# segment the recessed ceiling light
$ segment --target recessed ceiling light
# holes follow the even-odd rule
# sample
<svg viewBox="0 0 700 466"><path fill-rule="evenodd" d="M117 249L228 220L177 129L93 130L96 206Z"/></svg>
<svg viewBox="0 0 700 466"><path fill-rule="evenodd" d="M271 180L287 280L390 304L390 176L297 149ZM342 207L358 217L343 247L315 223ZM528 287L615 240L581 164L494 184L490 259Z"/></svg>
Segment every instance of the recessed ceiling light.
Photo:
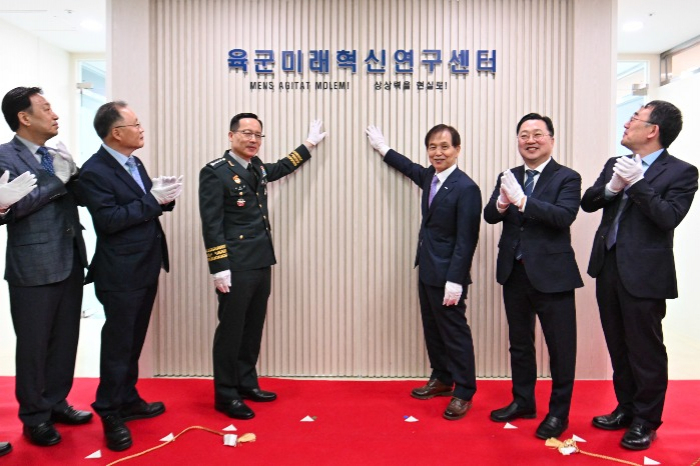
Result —
<svg viewBox="0 0 700 466"><path fill-rule="evenodd" d="M624 23L622 28L624 32L633 32L641 30L644 26L644 24L640 21L630 21L625 23Z"/></svg>
<svg viewBox="0 0 700 466"><path fill-rule="evenodd" d="M82 28L91 31L98 31L102 30L102 24L99 22L95 20L90 19L86 19L81 22L80 25Z"/></svg>

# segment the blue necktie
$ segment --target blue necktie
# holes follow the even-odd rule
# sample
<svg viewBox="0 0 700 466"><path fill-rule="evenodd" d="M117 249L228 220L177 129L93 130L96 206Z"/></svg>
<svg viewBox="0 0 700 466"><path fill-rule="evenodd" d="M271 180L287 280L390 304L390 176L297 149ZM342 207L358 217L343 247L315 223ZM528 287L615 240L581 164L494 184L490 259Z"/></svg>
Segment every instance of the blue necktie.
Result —
<svg viewBox="0 0 700 466"><path fill-rule="evenodd" d="M531 196L534 189L534 180L535 176L539 173L537 170L531 170L526 170L527 177L525 181L523 192L524 192L525 196Z"/></svg>
<svg viewBox="0 0 700 466"><path fill-rule="evenodd" d="M49 153L46 147L42 146L37 149L37 153L41 155L41 164L44 169L52 175L55 175L55 172L53 164L53 158Z"/></svg>
<svg viewBox="0 0 700 466"><path fill-rule="evenodd" d="M437 175L434 175L431 184L428 203L429 208L437 192L437 187L440 181Z"/></svg>
<svg viewBox="0 0 700 466"><path fill-rule="evenodd" d="M143 182L139 173L137 165L135 160L133 157L129 157L126 163L130 173L134 179L144 192L146 192Z"/></svg>
<svg viewBox="0 0 700 466"><path fill-rule="evenodd" d="M535 176L539 173L537 170L531 170L530 169L526 170L526 178L523 191L526 197L531 196L534 189L534 180ZM516 261L522 259L523 253L520 246L520 242L518 239L518 243L516 247L515 257Z"/></svg>

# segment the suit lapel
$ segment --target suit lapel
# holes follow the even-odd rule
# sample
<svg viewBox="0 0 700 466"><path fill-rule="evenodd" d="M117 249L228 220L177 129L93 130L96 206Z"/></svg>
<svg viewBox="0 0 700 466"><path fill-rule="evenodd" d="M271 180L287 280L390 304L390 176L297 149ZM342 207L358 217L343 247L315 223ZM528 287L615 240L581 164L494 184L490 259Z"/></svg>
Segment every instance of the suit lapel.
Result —
<svg viewBox="0 0 700 466"><path fill-rule="evenodd" d="M228 150L224 156L227 162L229 170L239 177L246 181L246 182L250 187L254 186L255 181L252 174L244 167L232 157ZM253 165L254 170L257 168Z"/></svg>
<svg viewBox="0 0 700 466"><path fill-rule="evenodd" d="M457 180L459 168L454 170L442 184L439 189L436 193L430 206L427 211L426 220L430 217L435 210L436 206L454 189L454 185ZM430 183L428 183L427 189L424 189L424 197L426 191L429 198L430 184L432 181L432 175L430 178ZM426 198L424 205L428 205L428 199Z"/></svg>
<svg viewBox="0 0 700 466"><path fill-rule="evenodd" d="M549 183L553 180L554 176L561 166L557 163L552 158L549 163L545 167L539 177L535 185L532 195L533 198L538 198L540 194L544 191Z"/></svg>
<svg viewBox="0 0 700 466"><path fill-rule="evenodd" d="M119 164L117 160L108 152L102 147L100 149L100 154L106 165L113 169L116 178L120 179L130 189L141 198L144 194L144 191L134 179L132 175L128 172L126 168ZM139 173L142 174L142 179L145 187L147 177L142 170L142 167L139 167ZM149 185L147 189L150 190L150 179L149 181ZM138 166L141 163L137 160Z"/></svg>
<svg viewBox="0 0 700 466"><path fill-rule="evenodd" d="M15 137L13 141L18 156L23 163L34 172L44 168L40 164L35 157L30 151L25 144ZM21 174L19 173L13 175L18 176Z"/></svg>
<svg viewBox="0 0 700 466"><path fill-rule="evenodd" d="M648 168L644 174L644 178L650 183L658 176L666 170L666 166L668 162L668 153L665 149L652 165Z"/></svg>

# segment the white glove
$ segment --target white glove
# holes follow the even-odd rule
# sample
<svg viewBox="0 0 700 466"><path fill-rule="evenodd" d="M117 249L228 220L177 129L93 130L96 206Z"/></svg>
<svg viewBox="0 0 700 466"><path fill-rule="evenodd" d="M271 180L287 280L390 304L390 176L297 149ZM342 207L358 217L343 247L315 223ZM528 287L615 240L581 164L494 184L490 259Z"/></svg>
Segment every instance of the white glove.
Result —
<svg viewBox="0 0 700 466"><path fill-rule="evenodd" d="M614 172L610 180L606 185L606 189L613 193L618 193L624 189L627 184L627 182L620 177L618 173Z"/></svg>
<svg viewBox="0 0 700 466"><path fill-rule="evenodd" d="M231 281L231 274L230 270L223 271L212 274L212 276L215 285L218 290L223 293L227 293L230 291Z"/></svg>
<svg viewBox="0 0 700 466"><path fill-rule="evenodd" d="M379 128L375 126L371 125L367 127L366 132L370 143L372 147L376 150L383 156L390 150L390 147L386 144L384 136Z"/></svg>
<svg viewBox="0 0 700 466"><path fill-rule="evenodd" d="M153 187L159 188L169 186L173 184L178 183L182 184L183 176L181 175L180 177L170 176L160 176L157 178L152 178L152 183Z"/></svg>
<svg viewBox="0 0 700 466"><path fill-rule="evenodd" d="M503 206L507 207L510 203L510 201L507 196L503 182L502 182L500 186L499 192L499 196L497 200L498 204L498 206Z"/></svg>
<svg viewBox="0 0 700 466"><path fill-rule="evenodd" d="M308 142L313 146L317 145L326 137L326 132L321 133L322 121L320 120L313 120L309 127L309 132L307 137L306 142Z"/></svg>
<svg viewBox="0 0 700 466"><path fill-rule="evenodd" d="M620 178L624 180L627 184L632 185L643 178L643 170L641 158L639 154L637 154L634 159L627 157L620 157L613 168L614 172L618 174Z"/></svg>
<svg viewBox="0 0 700 466"><path fill-rule="evenodd" d="M448 281L447 281L445 285L445 292L443 301L443 305L448 306L453 306L457 304L462 294L463 289L462 285Z"/></svg>
<svg viewBox="0 0 700 466"><path fill-rule="evenodd" d="M70 178L78 172L78 169L70 153L62 142L58 142L56 149L52 148L48 151L53 155L53 163L55 175L65 184L69 181Z"/></svg>
<svg viewBox="0 0 700 466"><path fill-rule="evenodd" d="M0 178L0 210L5 210L36 188L36 176L28 171L23 173L8 183L10 172L6 170Z"/></svg>
<svg viewBox="0 0 700 466"><path fill-rule="evenodd" d="M520 208L522 202L525 198L525 196L522 188L515 178L513 174L510 170L506 170L501 178L502 188L503 186L507 197L510 202Z"/></svg>
<svg viewBox="0 0 700 466"><path fill-rule="evenodd" d="M182 183L173 183L168 185L164 185L161 181L160 186L153 185L150 192L159 204L164 205L170 203L180 195L182 191Z"/></svg>

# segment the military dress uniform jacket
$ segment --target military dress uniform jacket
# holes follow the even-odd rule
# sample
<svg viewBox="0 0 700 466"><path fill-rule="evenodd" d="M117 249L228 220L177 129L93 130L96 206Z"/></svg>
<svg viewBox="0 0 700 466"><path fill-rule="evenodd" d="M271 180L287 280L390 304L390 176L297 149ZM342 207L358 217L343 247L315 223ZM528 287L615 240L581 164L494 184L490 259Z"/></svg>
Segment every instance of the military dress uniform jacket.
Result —
<svg viewBox="0 0 700 466"><path fill-rule="evenodd" d="M233 158L228 151L222 157L207 164L200 172L199 199L203 238L210 270L212 274L226 270L237 271L253 270L270 266L276 263L273 247L267 202L267 184L292 173L312 156L305 145L301 145L284 158L274 163L264 163L256 156L251 159L252 173Z"/></svg>

